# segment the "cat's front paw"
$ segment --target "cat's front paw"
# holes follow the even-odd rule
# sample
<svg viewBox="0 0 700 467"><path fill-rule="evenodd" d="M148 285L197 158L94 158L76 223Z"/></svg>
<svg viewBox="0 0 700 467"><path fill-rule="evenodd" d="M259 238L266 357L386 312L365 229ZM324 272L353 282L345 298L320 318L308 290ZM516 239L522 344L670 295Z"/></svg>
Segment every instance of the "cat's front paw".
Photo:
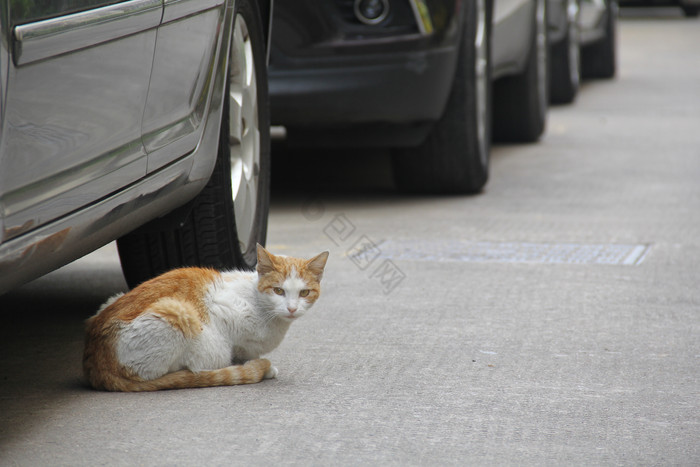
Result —
<svg viewBox="0 0 700 467"><path fill-rule="evenodd" d="M269 370L265 373L264 378L265 379L271 379L276 378L277 374L278 376L278 371L276 367L272 366L270 366Z"/></svg>

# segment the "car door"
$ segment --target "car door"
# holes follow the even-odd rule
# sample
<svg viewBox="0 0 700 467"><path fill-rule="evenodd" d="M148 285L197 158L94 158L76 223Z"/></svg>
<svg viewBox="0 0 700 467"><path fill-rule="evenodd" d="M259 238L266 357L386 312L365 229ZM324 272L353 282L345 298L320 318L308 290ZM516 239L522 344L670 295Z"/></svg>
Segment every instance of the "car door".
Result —
<svg viewBox="0 0 700 467"><path fill-rule="evenodd" d="M226 0L164 0L164 10L162 23L158 30L152 77L143 120L143 138L148 157L148 169L149 173L194 150L201 139L204 126L206 109L213 83L218 46L221 41L226 8Z"/></svg>
<svg viewBox="0 0 700 467"><path fill-rule="evenodd" d="M107 1L103 0L1 0L3 64L2 85L4 93L0 139L0 211L3 223L0 241L7 241L91 204L143 177L147 169L146 152L141 141L141 125L152 65L157 30L162 14L162 0Z"/></svg>

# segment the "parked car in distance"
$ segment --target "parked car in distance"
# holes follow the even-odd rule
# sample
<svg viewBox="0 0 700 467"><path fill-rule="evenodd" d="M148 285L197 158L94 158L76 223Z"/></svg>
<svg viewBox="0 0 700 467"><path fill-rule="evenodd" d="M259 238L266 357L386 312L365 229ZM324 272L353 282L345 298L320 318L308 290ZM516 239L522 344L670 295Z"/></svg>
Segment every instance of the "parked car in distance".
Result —
<svg viewBox="0 0 700 467"><path fill-rule="evenodd" d="M581 78L613 78L616 71L616 26L618 9L616 0L548 0L550 91L550 100L554 103L570 103L575 99Z"/></svg>
<svg viewBox="0 0 700 467"><path fill-rule="evenodd" d="M271 6L269 0L225 0L166 2L159 0L83 0L40 2L0 0L0 109L0 294L116 240L125 276L130 286L177 266L253 267L256 242L265 242L269 183L269 118L267 110L266 50Z"/></svg>
<svg viewBox="0 0 700 467"><path fill-rule="evenodd" d="M271 116L273 124L286 126L289 144L364 146L381 146L393 148L394 175L398 186L405 191L440 193L471 193L480 191L487 181L491 140L536 141L544 131L548 104L547 87L547 45L546 0L331 0L324 2L308 0L279 0L275 3L270 65Z"/></svg>

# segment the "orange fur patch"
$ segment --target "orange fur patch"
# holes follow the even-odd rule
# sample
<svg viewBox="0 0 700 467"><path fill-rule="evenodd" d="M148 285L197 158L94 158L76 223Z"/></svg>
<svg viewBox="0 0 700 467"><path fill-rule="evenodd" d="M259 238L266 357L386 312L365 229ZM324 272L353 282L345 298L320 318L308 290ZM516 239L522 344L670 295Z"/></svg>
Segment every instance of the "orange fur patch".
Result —
<svg viewBox="0 0 700 467"><path fill-rule="evenodd" d="M185 370L169 373L159 378L152 380L144 380L133 375L126 377L113 376L99 386L93 386L97 389L102 389L112 391L136 392L161 390L166 389L175 389L253 384L262 381L271 365L268 359L254 359L242 365L235 365L215 370L196 372Z"/></svg>
<svg viewBox="0 0 700 467"><path fill-rule="evenodd" d="M196 268L184 268L174 270L143 283L127 294L117 299L98 314L86 321L86 337L83 361L84 374L93 387L100 389L129 390L121 388L125 381L137 379L132 372L121 366L116 357L115 346L121 327L145 313L153 313L163 318L187 337L196 336L210 319L205 303L205 298L210 285L220 278L220 273L212 269Z"/></svg>
<svg viewBox="0 0 700 467"><path fill-rule="evenodd" d="M174 328L178 330L187 338L192 338L198 335L203 329L203 320L201 315L192 303L178 300L168 297L159 300L145 311L155 314L166 321Z"/></svg>
<svg viewBox="0 0 700 467"><path fill-rule="evenodd" d="M105 314L105 319L119 319L125 321L131 321L142 314L159 300L166 297L182 302L190 303L196 311L198 317L204 323L209 322L209 317L204 300L210 285L221 277L220 273L212 269L200 268L182 268L167 272L140 285L129 293L119 298L116 303L111 305L100 314Z"/></svg>

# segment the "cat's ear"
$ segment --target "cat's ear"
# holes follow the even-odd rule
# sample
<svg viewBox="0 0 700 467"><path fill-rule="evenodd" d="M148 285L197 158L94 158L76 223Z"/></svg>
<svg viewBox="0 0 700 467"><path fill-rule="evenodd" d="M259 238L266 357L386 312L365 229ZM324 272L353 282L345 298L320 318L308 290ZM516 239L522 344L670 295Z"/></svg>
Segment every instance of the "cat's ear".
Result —
<svg viewBox="0 0 700 467"><path fill-rule="evenodd" d="M325 251L310 259L306 263L306 267L308 271L312 273L316 276L318 281L320 281L323 275L324 269L329 255L329 251Z"/></svg>
<svg viewBox="0 0 700 467"><path fill-rule="evenodd" d="M267 251L263 246L258 243L257 246L257 266L256 268L259 275L264 275L277 270L275 266L272 258L272 254Z"/></svg>

